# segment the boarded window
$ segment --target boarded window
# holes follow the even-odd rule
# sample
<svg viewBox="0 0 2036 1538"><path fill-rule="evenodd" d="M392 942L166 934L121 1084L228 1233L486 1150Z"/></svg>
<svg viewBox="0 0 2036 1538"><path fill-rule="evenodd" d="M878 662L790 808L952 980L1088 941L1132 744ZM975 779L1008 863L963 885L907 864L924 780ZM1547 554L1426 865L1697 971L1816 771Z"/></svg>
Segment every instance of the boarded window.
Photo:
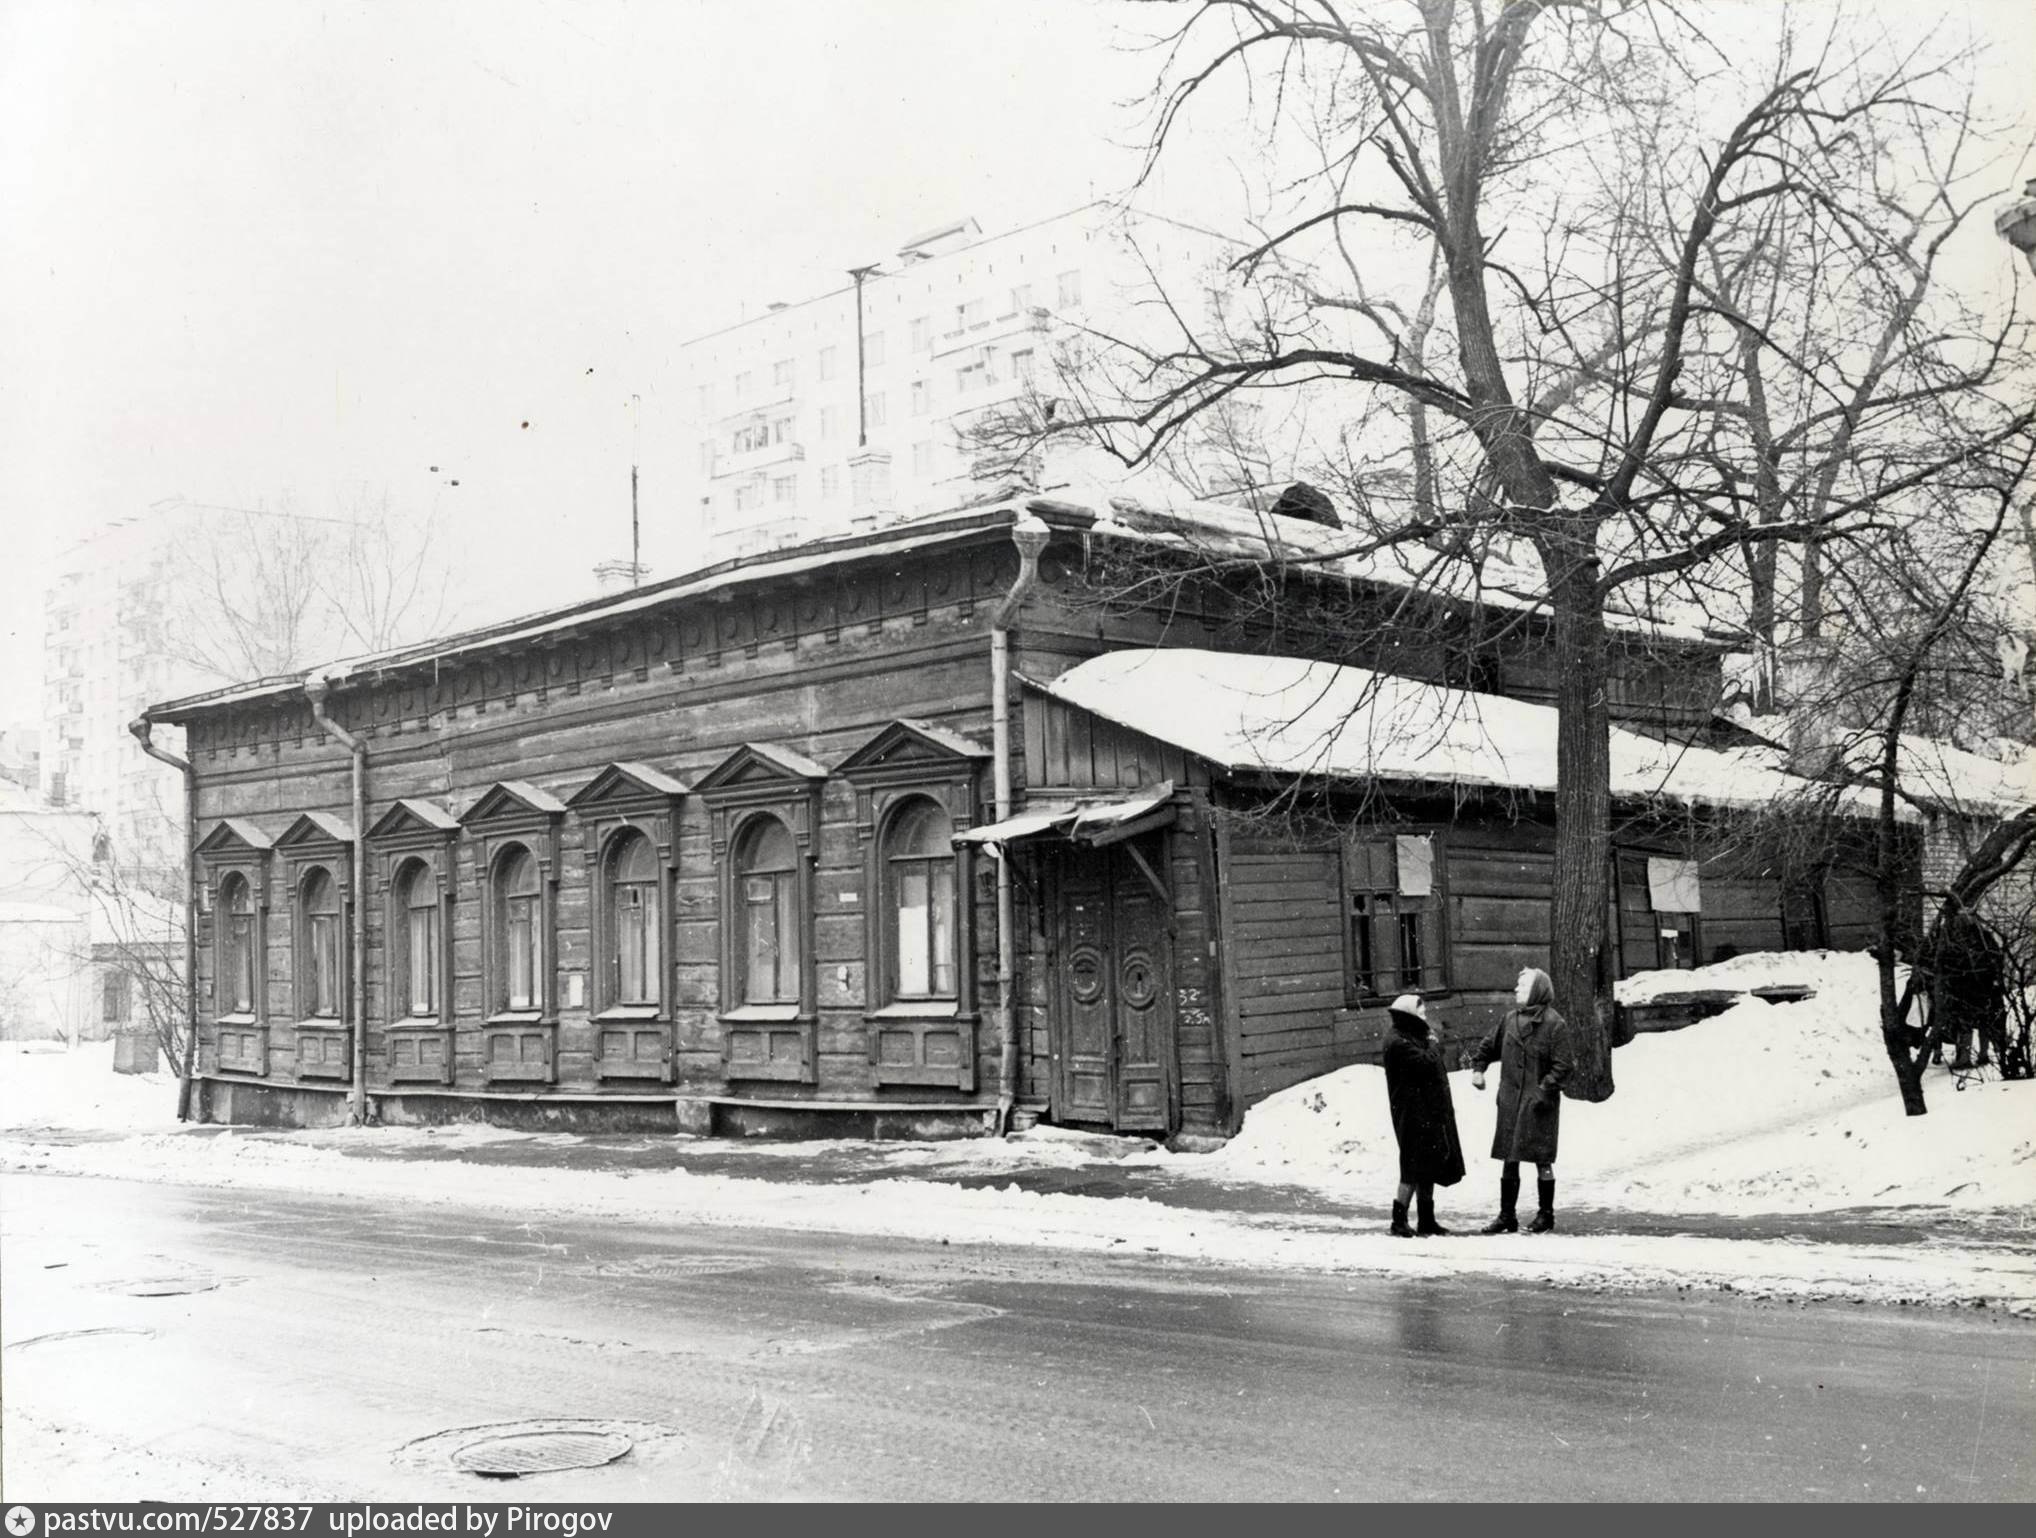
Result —
<svg viewBox="0 0 2036 1538"><path fill-rule="evenodd" d="M1349 992L1354 1000L1377 1000L1405 992L1435 991L1449 988L1449 961L1443 897L1437 876L1436 841L1433 835L1367 833L1346 838L1343 853Z"/></svg>

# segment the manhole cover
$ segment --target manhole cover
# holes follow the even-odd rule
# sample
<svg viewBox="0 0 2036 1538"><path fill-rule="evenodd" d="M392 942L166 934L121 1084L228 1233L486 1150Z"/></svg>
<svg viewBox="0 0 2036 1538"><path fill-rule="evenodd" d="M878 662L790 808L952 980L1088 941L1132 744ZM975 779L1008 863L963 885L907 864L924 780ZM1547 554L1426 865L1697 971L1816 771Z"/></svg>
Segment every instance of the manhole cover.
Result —
<svg viewBox="0 0 2036 1538"><path fill-rule="evenodd" d="M726 1274L757 1269L760 1262L748 1256L711 1255L652 1255L640 1256L599 1266L598 1273L609 1276L653 1279Z"/></svg>
<svg viewBox="0 0 2036 1538"><path fill-rule="evenodd" d="M125 1338L148 1339L155 1335L155 1330L138 1327L102 1327L96 1328L55 1332L10 1343L5 1349L15 1351L81 1342Z"/></svg>
<svg viewBox="0 0 2036 1538"><path fill-rule="evenodd" d="M451 1458L457 1469L487 1477L510 1478L531 1474L600 1467L624 1456L634 1447L631 1439L618 1433L582 1431L530 1431L485 1437L460 1447Z"/></svg>

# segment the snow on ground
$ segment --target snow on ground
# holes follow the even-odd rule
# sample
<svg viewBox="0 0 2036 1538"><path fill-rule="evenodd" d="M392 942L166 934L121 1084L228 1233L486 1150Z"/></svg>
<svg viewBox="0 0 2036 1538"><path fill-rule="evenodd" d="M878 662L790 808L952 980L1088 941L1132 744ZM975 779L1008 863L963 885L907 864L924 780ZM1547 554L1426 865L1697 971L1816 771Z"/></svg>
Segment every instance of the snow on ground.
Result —
<svg viewBox="0 0 2036 1538"><path fill-rule="evenodd" d="M1563 1204L1666 1213L1798 1213L1861 1206L1948 1206L2036 1211L2036 1083L1981 1083L1960 1092L1943 1069L1926 1077L1927 1117L1905 1117L1877 1027L1878 982L1872 959L1855 953L1749 954L1695 971L1642 974L1620 986L1629 1002L1681 989L1804 983L1817 989L1816 997L1783 1005L1747 997L1721 1014L1676 1031L1644 1034L1613 1054L1615 1094L1605 1103L1564 1103L1557 1187ZM1319 1186L1392 1185L1397 1165L1381 1070L1361 1064L1294 1086L1251 1108L1240 1135L1206 1162L1231 1179L1275 1179ZM1497 1178L1490 1150L1497 1076L1481 1094L1463 1071L1450 1078L1469 1173L1465 1185L1443 1195L1445 1205L1488 1202Z"/></svg>
<svg viewBox="0 0 2036 1538"><path fill-rule="evenodd" d="M114 1044L110 1040L67 1049L56 1043L0 1042L0 1128L40 1127L101 1132L134 1131L175 1127L179 1082L174 1074L161 1072L140 1075L116 1074L112 1070Z"/></svg>
<svg viewBox="0 0 2036 1538"><path fill-rule="evenodd" d="M1905 1118L1874 1026L1872 964L1857 956L1742 957L1679 981L1811 982L1816 1000L1778 1006L1750 999L1681 1031L1646 1035L1616 1053L1613 1099L1564 1107L1560 1208L1600 1208L1592 1233L1402 1241L1301 1200L1248 1212L1026 1190L995 1175L1019 1167L1145 1164L1185 1178L1315 1188L1346 1203L1386 1200L1397 1167L1379 1069L1353 1066L1279 1093L1250 1111L1241 1135L1215 1154L1184 1154L1054 1131L1006 1141L726 1145L769 1165L854 1151L879 1157L882 1178L832 1186L675 1169L622 1171L405 1159L427 1141L442 1152L507 1138L565 1146L576 1138L471 1126L260 1135L174 1124L174 1078L120 1079L100 1048L69 1054L8 1051L0 1070L0 1169L317 1193L344 1199L515 1209L540 1225L546 1213L606 1214L619 1218L1162 1254L1190 1261L1425 1276L1474 1271L1565 1286L1654 1287L1673 1282L1787 1296L1991 1303L2036 1315L2036 1258L2011 1236L2036 1221L2036 1084L1980 1083L1960 1093L1941 1069L1928 1078L1931 1116ZM1605 1212L1806 1214L1858 1206L1889 1209L1929 1237L1897 1246L1606 1232ZM1452 1084L1470 1175L1440 1198L1443 1219L1463 1227L1487 1213L1497 1180L1488 1151L1493 1100L1458 1073ZM121 1140L39 1144L19 1131L42 1127L129 1131ZM1993 1240L1937 1221L1954 1210L1995 1215ZM965 1173L992 1177L967 1189L946 1182Z"/></svg>

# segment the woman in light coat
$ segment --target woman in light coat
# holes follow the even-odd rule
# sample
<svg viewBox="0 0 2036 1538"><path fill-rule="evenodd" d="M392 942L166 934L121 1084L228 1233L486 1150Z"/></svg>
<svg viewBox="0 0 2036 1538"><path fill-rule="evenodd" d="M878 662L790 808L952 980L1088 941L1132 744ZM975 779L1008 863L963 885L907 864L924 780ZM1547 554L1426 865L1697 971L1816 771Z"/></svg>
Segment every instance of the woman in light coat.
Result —
<svg viewBox="0 0 2036 1538"><path fill-rule="evenodd" d="M1553 1005L1552 983L1546 972L1531 967L1520 972L1516 985L1516 1006L1482 1042L1473 1058L1473 1088L1485 1088L1485 1070L1496 1060L1500 1065L1496 1123L1491 1156L1502 1161L1500 1215L1481 1230L1487 1234L1518 1232L1517 1205L1520 1187L1519 1163L1531 1161L1537 1165L1539 1208L1528 1230L1538 1234L1554 1230L1555 1159L1558 1147L1560 1092L1574 1070L1566 1022Z"/></svg>

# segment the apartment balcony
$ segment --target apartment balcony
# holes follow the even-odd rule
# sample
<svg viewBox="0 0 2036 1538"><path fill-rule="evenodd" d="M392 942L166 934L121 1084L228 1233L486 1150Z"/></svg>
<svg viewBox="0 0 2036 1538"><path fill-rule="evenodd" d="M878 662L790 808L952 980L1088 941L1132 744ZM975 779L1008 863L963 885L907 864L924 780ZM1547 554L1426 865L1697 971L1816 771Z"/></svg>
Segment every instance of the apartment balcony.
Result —
<svg viewBox="0 0 2036 1538"><path fill-rule="evenodd" d="M708 476L713 481L743 477L783 465L801 462L806 458L805 445L796 442L786 441L739 453L717 454Z"/></svg>

